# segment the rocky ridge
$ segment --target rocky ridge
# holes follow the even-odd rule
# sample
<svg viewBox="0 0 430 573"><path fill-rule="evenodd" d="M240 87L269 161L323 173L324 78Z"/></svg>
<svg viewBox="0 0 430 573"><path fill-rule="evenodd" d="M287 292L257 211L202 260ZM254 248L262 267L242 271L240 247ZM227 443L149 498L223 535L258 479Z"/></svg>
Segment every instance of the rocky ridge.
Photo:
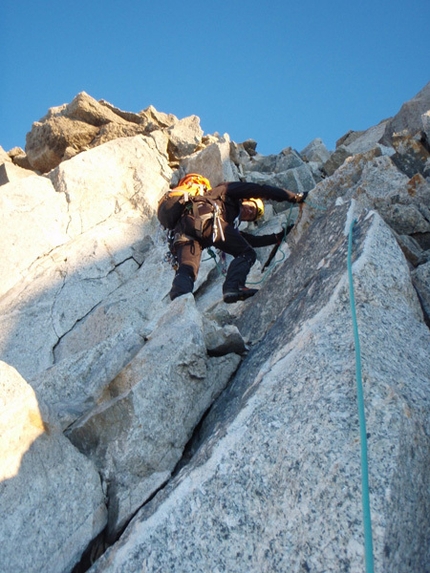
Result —
<svg viewBox="0 0 430 573"><path fill-rule="evenodd" d="M288 147L276 155L260 156L255 140L235 144L227 134L204 135L196 116L180 120L151 107L137 114L123 111L81 92L71 103L51 109L29 132L25 150L0 151L1 323L0 334L2 477L0 497L2 513L0 569L33 572L108 571L363 571L363 558L359 437L355 382L355 360L347 269L348 240L353 238L352 266L361 349L369 447L369 472L375 571L425 572L430 561L429 548L430 262L430 87L429 83L395 115L364 131L345 134L331 153L319 138L299 152ZM257 296L244 303L224 305L221 294L223 260L205 256L194 294L170 302L167 295L174 272L166 259L166 238L154 215L158 198L187 171L201 172L214 183L244 179L311 192L303 210L287 205L268 205L263 223L249 226L255 233L278 231L289 221L297 222L268 271L261 272L271 248L262 249L248 281L261 287Z"/></svg>

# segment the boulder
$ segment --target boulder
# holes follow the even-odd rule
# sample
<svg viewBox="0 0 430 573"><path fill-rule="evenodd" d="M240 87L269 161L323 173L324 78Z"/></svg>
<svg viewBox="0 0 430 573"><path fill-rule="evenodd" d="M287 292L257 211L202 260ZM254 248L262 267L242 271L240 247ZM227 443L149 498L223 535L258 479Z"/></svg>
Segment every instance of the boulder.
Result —
<svg viewBox="0 0 430 573"><path fill-rule="evenodd" d="M81 121L70 119L61 115L43 121L33 123L32 130L26 135L26 146L25 148L28 160L33 169L45 173L51 170L60 164L64 157L67 149L69 158L72 153L72 149L75 153L89 148L90 144L99 132L99 128Z"/></svg>
<svg viewBox="0 0 430 573"><path fill-rule="evenodd" d="M289 169L285 171L276 174L269 179L270 184L283 188L286 188L295 193L309 192L314 188L316 183L313 172L309 165L310 164L303 164L298 167Z"/></svg>
<svg viewBox="0 0 430 573"><path fill-rule="evenodd" d="M219 327L218 322L203 319L205 344L207 351L210 356L222 356L231 353L235 353L241 355L245 353L247 348L242 336L236 326L229 324Z"/></svg>
<svg viewBox="0 0 430 573"><path fill-rule="evenodd" d="M1 463L0 504L2 519L0 530L1 554L1 570L6 571L25 571L29 573L69 573L80 560L82 554L88 545L105 527L107 514L100 477L91 461L77 451L55 426L47 424L41 412L45 408L38 400L33 390L12 366L0 361L0 419Z"/></svg>
<svg viewBox="0 0 430 573"><path fill-rule="evenodd" d="M314 162L320 164L325 163L330 157L330 152L325 145L321 138L314 138L300 153L300 155L304 161L309 162Z"/></svg>
<svg viewBox="0 0 430 573"><path fill-rule="evenodd" d="M283 149L279 154L272 154L267 156L257 155L253 157L251 162L248 167L247 171L256 171L260 173L280 173L295 168L300 167L304 162L298 153L290 147Z"/></svg>
<svg viewBox="0 0 430 573"><path fill-rule="evenodd" d="M238 170L230 158L230 137L226 134L211 143L204 148L196 152L189 157L182 160L180 167L175 173L173 180L175 184L187 173L199 173L208 178L213 187L222 182L227 181L239 181Z"/></svg>
<svg viewBox="0 0 430 573"><path fill-rule="evenodd" d="M314 178L312 170L308 164L304 162L298 153L291 148L285 148L279 155L260 156L258 155L252 158L250 162L243 166L244 177L247 181L287 188L293 192L300 193L305 191L309 191L314 187L316 182Z"/></svg>
<svg viewBox="0 0 430 573"><path fill-rule="evenodd" d="M346 146L351 144L365 133L366 132L362 131L349 130L349 131L337 140L336 143L335 147L337 148L341 146L341 145L345 145Z"/></svg>
<svg viewBox="0 0 430 573"><path fill-rule="evenodd" d="M340 145L331 155L329 159L322 165L322 170L326 176L330 176L334 174L337 169L344 163L346 159L352 155L345 145Z"/></svg>
<svg viewBox="0 0 430 573"><path fill-rule="evenodd" d="M133 137L140 134L145 134L148 130L140 125L137 125L133 123L124 124L115 122L111 122L101 126L97 134L93 139L90 147L92 148L118 138ZM64 157L65 160L67 157Z"/></svg>
<svg viewBox="0 0 430 573"><path fill-rule="evenodd" d="M169 152L173 162L194 152L201 141L203 133L199 124L199 118L195 116L179 120L173 115L158 112L151 106L139 113L122 111L103 100L98 101L82 91L68 104L52 108L48 112L40 121L34 123L26 139L26 159L32 169L47 173L64 161L84 151L118 138L146 135L158 130L164 130L169 138Z"/></svg>
<svg viewBox="0 0 430 573"><path fill-rule="evenodd" d="M233 163L242 177L244 174L244 167L251 161L251 157L257 156L256 148L257 144L254 140L247 140L246 142L239 144L232 141L230 143L230 158Z"/></svg>
<svg viewBox="0 0 430 573"><path fill-rule="evenodd" d="M35 172L32 167L24 150L20 148L15 148L8 152L14 164L21 168ZM36 172L37 174L41 174L37 171Z"/></svg>
<svg viewBox="0 0 430 573"><path fill-rule="evenodd" d="M73 348L67 348L68 354L67 358L57 359L53 365L38 373L33 371L32 377L29 381L39 400L49 405L49 415L51 420L64 431L87 412L95 408L113 380L134 357L145 343L145 337L133 328L135 324L125 328L118 328L116 332L112 334L106 333L100 342L87 344L87 348L73 352Z"/></svg>
<svg viewBox="0 0 430 573"><path fill-rule="evenodd" d="M99 102L84 92L80 92L71 102L65 106L61 113L66 117L70 119L79 121L97 127L110 123L121 123L125 125L131 121L133 123L143 123L142 118L135 114L124 117L123 114L117 112L112 106L106 105L102 102Z"/></svg>
<svg viewBox="0 0 430 573"><path fill-rule="evenodd" d="M397 136L393 135L392 139L395 152L392 156L393 161L399 169L411 178L420 173L424 178L430 178L430 153L428 145L421 138L417 139L412 137Z"/></svg>
<svg viewBox="0 0 430 573"><path fill-rule="evenodd" d="M243 142L242 143L243 148L251 157L256 155L257 153L256 149L257 147L257 143L254 139L248 139Z"/></svg>
<svg viewBox="0 0 430 573"><path fill-rule="evenodd" d="M396 234L396 238L406 258L410 264L414 267L416 267L422 264L428 260L429 254L421 249L419 244L412 236L406 235L400 235Z"/></svg>
<svg viewBox="0 0 430 573"><path fill-rule="evenodd" d="M149 133L155 130L167 128L171 127L177 123L178 119L175 115L157 111L154 106L150 105L149 107L139 113L138 115L143 117L145 122L148 126Z"/></svg>
<svg viewBox="0 0 430 573"><path fill-rule="evenodd" d="M203 131L200 126L200 119L194 115L178 121L172 126L167 129L169 140L168 148L169 156L171 161L178 161L192 154L196 149L200 143L203 135Z"/></svg>
<svg viewBox="0 0 430 573"><path fill-rule="evenodd" d="M392 155L395 151L390 147L384 146L379 142L384 133L389 120L385 120L374 126L364 131L350 133L346 138L339 140L336 145L337 148L342 145L349 153L353 154L364 153L376 148L381 149L382 153L385 154Z"/></svg>

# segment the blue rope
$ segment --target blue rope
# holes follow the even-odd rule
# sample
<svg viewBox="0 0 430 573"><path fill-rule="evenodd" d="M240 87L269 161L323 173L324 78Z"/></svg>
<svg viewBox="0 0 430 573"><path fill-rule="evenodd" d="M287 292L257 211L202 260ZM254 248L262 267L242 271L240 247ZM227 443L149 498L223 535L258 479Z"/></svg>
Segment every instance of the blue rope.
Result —
<svg viewBox="0 0 430 573"><path fill-rule="evenodd" d="M326 211L327 209L327 207L318 205L306 199L305 202L306 205L312 208L317 210Z"/></svg>
<svg viewBox="0 0 430 573"><path fill-rule="evenodd" d="M213 250L209 247L207 249L209 256L208 258L202 260L202 262L204 262L209 260L212 258L214 261L218 271L220 275L225 275L226 273L226 269L225 271L219 263L218 263L216 255Z"/></svg>
<svg viewBox="0 0 430 573"><path fill-rule="evenodd" d="M352 231L357 219L354 219L350 228L348 244L348 256L347 260L349 283L350 302L353 326L355 345L358 412L360 428L361 454L362 492L362 502L365 548L365 555L366 573L373 573L373 553L372 532L370 508L369 495L368 472L367 445L367 438L362 381L360 350L360 345L355 307L355 301L353 285L351 257L352 245Z"/></svg>

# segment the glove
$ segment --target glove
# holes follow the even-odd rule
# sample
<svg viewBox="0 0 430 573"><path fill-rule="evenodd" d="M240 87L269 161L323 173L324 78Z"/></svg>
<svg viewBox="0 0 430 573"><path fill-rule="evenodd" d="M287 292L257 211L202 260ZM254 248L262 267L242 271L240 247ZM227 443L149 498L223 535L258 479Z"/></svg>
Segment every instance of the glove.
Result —
<svg viewBox="0 0 430 573"><path fill-rule="evenodd" d="M295 203L303 203L306 199L307 195L308 197L308 192L303 192L301 193L297 193L295 196Z"/></svg>

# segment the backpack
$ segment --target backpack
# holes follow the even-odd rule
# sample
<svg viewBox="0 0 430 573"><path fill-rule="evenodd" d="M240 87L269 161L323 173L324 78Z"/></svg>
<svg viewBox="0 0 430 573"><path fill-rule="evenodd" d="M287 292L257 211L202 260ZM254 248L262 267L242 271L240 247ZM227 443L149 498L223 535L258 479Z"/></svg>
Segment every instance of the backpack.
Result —
<svg viewBox="0 0 430 573"><path fill-rule="evenodd" d="M162 196L158 203L157 214L158 219L161 225L166 229L173 230L184 212L185 206L189 200L189 190L180 190L179 188L167 192Z"/></svg>
<svg viewBox="0 0 430 573"><path fill-rule="evenodd" d="M186 210L193 215L195 222L195 227L197 235L201 237L204 230L211 224L213 219L221 213L221 206L214 197L210 198L204 195L200 186L186 187L178 187L165 193L158 202L157 215L159 221L164 228L168 230L173 230Z"/></svg>
<svg viewBox="0 0 430 573"><path fill-rule="evenodd" d="M189 213L192 217L188 220L188 224L192 222L192 229L188 228L186 232L206 241L211 239L214 243L219 236L224 241L224 235L221 222L223 209L222 202L223 192L211 197L204 195L199 186L183 188L179 187L165 193L158 203L157 216L161 224L165 229L170 230L174 229L185 212Z"/></svg>

